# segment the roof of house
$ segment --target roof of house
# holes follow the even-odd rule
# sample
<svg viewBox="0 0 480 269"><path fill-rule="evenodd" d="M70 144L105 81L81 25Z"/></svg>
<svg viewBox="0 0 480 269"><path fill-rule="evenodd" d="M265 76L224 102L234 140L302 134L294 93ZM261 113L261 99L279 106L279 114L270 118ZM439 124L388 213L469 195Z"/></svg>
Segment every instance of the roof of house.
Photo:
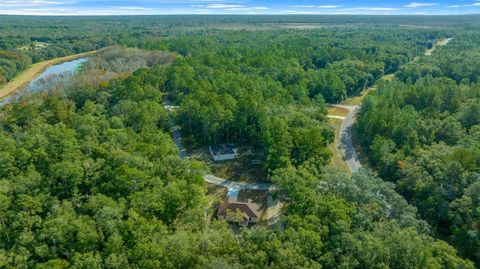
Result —
<svg viewBox="0 0 480 269"><path fill-rule="evenodd" d="M246 221L247 220L253 218L258 218L260 214L259 207L259 205L255 203L242 202L238 202L236 199L228 198L220 205L218 212L218 215L225 216L226 216L228 211L235 212L239 210L244 213L244 217Z"/></svg>
<svg viewBox="0 0 480 269"><path fill-rule="evenodd" d="M236 154L236 148L234 144L220 144L216 145L212 145L210 146L210 150L211 150L213 155L225 155Z"/></svg>

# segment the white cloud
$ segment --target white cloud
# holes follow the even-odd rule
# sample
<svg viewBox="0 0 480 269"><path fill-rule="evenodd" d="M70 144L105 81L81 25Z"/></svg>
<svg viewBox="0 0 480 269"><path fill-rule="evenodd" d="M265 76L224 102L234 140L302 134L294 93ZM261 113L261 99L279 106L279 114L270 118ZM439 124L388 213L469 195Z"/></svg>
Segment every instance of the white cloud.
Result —
<svg viewBox="0 0 480 269"><path fill-rule="evenodd" d="M210 4L205 6L208 8L215 9L220 9L237 8L242 8L246 7L242 5L230 4Z"/></svg>
<svg viewBox="0 0 480 269"><path fill-rule="evenodd" d="M343 11L395 11L400 10L399 8L381 7L359 7L355 8L351 8L341 9Z"/></svg>
<svg viewBox="0 0 480 269"><path fill-rule="evenodd" d="M338 8L341 6L335 5L322 5L318 6L312 5L291 5L288 7L293 8L316 8L329 9Z"/></svg>
<svg viewBox="0 0 480 269"><path fill-rule="evenodd" d="M35 0L0 0L0 5L13 6L21 7L30 6L52 5L58 5L71 3L73 2L67 1L55 1Z"/></svg>
<svg viewBox="0 0 480 269"><path fill-rule="evenodd" d="M317 7L319 8L329 9L338 8L342 6L334 5L322 5L320 6Z"/></svg>
<svg viewBox="0 0 480 269"><path fill-rule="evenodd" d="M238 11L242 13L248 11L250 11L248 13L256 12L265 10L269 10L269 8L268 7L260 6L250 7L242 5L234 4L210 4L206 5L193 5L190 7L201 7L216 10L221 10L230 12L237 11Z"/></svg>
<svg viewBox="0 0 480 269"><path fill-rule="evenodd" d="M313 8L316 6L312 5L292 5L288 7L295 8Z"/></svg>
<svg viewBox="0 0 480 269"><path fill-rule="evenodd" d="M149 8L134 6L122 6L118 7L114 6L115 7L111 7L113 8L121 10L140 10L138 11L145 10L151 10L153 9Z"/></svg>
<svg viewBox="0 0 480 269"><path fill-rule="evenodd" d="M438 3L426 3L416 2L412 2L408 4L403 7L410 8L425 7L429 7L438 5Z"/></svg>
<svg viewBox="0 0 480 269"><path fill-rule="evenodd" d="M383 2L377 6L361 5L357 7L343 6L332 0L318 1L313 0L300 2L292 0L290 7L288 3L283 7L269 6L270 1L264 1L264 6L253 0L133 0L110 0L96 1L100 5L90 6L84 3L95 1L96 0L0 0L0 14L37 15L139 15L162 14L355 14L360 15L421 14L415 11L423 11L429 14L443 12L447 14L457 14L477 11L476 7L480 7L480 0L465 0L444 4L437 0L408 0L403 3L389 6ZM439 6L431 10L426 7ZM395 4L396 1L389 1ZM469 9L465 7L473 7Z"/></svg>

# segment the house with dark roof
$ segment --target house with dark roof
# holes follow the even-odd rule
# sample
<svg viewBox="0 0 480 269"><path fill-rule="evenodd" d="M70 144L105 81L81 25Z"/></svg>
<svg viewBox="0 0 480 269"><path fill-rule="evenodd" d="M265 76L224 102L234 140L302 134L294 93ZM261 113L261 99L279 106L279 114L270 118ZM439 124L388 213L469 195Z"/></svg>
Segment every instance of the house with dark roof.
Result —
<svg viewBox="0 0 480 269"><path fill-rule="evenodd" d="M238 149L236 148L234 144L220 144L216 145L210 145L209 147L209 151L214 161L221 161L232 160L236 158L238 153Z"/></svg>
<svg viewBox="0 0 480 269"><path fill-rule="evenodd" d="M223 220L230 222L247 223L257 223L260 217L260 213L261 213L259 205L255 203L245 202L240 202L233 198L226 198L223 203L219 207L217 215L218 219Z"/></svg>

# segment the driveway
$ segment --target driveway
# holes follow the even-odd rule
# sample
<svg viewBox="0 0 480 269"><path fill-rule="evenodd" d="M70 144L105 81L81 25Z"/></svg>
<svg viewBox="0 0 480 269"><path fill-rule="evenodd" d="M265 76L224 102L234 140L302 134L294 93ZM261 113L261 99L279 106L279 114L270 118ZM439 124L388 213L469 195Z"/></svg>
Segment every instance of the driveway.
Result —
<svg viewBox="0 0 480 269"><path fill-rule="evenodd" d="M205 175L204 178L205 181L212 184L225 187L228 189L228 196L231 198L237 198L240 190L275 190L276 188L273 184L267 183L244 183L232 181L217 177L213 175ZM180 159L184 159L188 158L188 153L183 145L181 135L181 126L173 126L170 130L173 139L179 150L179 155ZM172 106L168 99L166 97L164 101L164 106L168 111L172 112L176 107Z"/></svg>
<svg viewBox="0 0 480 269"><path fill-rule="evenodd" d="M232 181L217 177L213 175L205 175L204 178L205 181L214 185L226 187L228 190L228 197L233 198L237 198L240 190L262 190L269 191L276 190L276 185L269 183L245 183Z"/></svg>

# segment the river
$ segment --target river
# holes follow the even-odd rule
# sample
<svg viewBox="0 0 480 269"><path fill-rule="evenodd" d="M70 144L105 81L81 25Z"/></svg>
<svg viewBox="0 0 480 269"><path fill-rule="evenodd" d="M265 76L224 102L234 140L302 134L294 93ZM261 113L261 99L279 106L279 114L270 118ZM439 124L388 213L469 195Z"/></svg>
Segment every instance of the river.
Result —
<svg viewBox="0 0 480 269"><path fill-rule="evenodd" d="M57 78L62 78L66 79L70 77L77 71L79 67L89 59L87 58L80 58L75 60L69 61L54 65L49 67L34 79L24 88L19 91L13 95L0 100L0 107L18 99L20 97L28 93L32 93L42 91L43 89L42 85L50 79L54 77Z"/></svg>

